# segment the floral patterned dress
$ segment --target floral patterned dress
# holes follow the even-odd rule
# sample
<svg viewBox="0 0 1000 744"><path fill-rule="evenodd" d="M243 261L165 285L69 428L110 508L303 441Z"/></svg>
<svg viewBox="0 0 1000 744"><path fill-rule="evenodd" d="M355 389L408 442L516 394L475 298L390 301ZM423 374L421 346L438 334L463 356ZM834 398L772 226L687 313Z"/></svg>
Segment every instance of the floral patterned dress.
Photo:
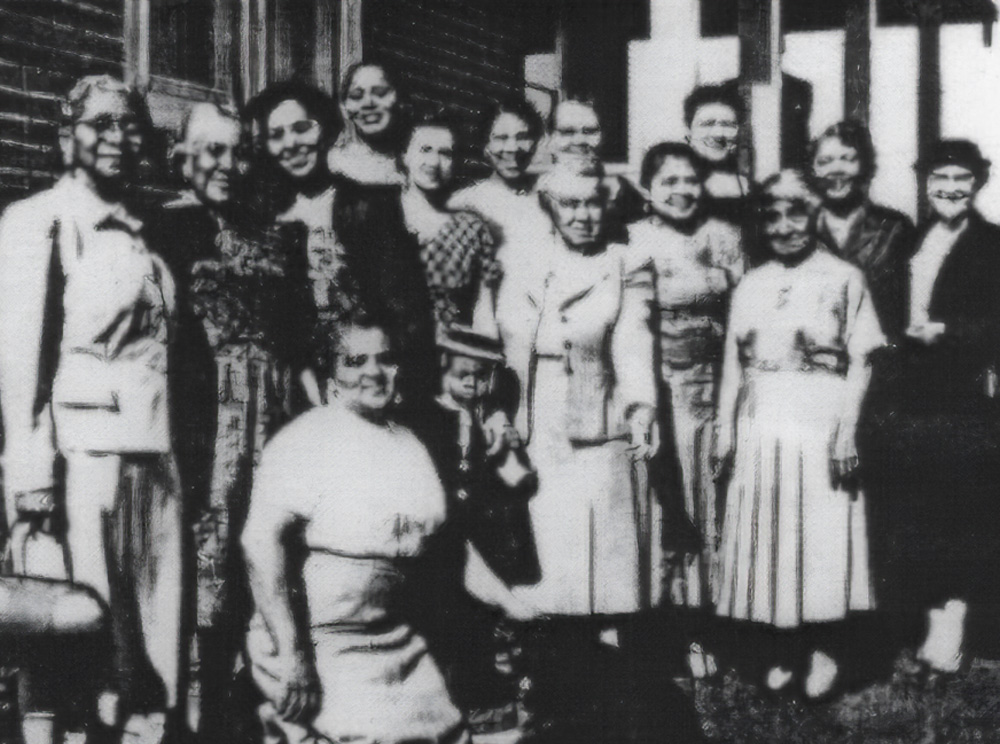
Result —
<svg viewBox="0 0 1000 744"><path fill-rule="evenodd" d="M292 374L312 362L312 307L302 249L291 240L296 231L240 228L216 219L200 206L184 204L165 208L166 225L160 225L161 231L172 225L173 250L163 250L178 280L181 318L177 371L173 386L182 476L190 501L198 505L200 516L196 531L198 559L198 627L212 627L222 622L231 608L229 594L241 568L232 563L231 546L246 510L254 467L259 461L264 443L299 408Z"/></svg>
<svg viewBox="0 0 1000 744"><path fill-rule="evenodd" d="M439 328L458 323L468 325L472 323L472 317L480 289L484 285L494 287L498 284L501 274L500 266L495 257L495 244L490 230L480 217L470 212L456 212L435 236L421 245L420 255L434 308L435 320Z"/></svg>
<svg viewBox="0 0 1000 744"><path fill-rule="evenodd" d="M631 226L630 259L637 265L651 264L654 270L657 322L659 333L661 396L669 397L669 422L663 422L672 431L685 512L702 537L702 552L687 563L669 590L675 604L692 607L708 606L714 601L713 590L717 586L719 530L716 509L716 489L711 466L713 426L730 294L743 274L743 259L738 228L711 217L691 234L682 233L663 221L652 219Z"/></svg>

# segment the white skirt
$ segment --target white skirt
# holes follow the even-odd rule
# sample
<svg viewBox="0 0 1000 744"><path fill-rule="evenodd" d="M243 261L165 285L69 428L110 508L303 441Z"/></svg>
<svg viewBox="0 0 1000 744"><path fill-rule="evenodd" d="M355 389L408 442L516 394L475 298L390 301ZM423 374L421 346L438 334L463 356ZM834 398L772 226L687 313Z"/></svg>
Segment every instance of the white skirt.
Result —
<svg viewBox="0 0 1000 744"><path fill-rule="evenodd" d="M791 629L807 622L824 622L844 619L850 611L874 608L869 567L865 501L863 494L831 486L830 459L845 390L845 380L826 372L748 372L741 395L733 476L728 488L721 560L722 575L717 613L723 616Z"/></svg>

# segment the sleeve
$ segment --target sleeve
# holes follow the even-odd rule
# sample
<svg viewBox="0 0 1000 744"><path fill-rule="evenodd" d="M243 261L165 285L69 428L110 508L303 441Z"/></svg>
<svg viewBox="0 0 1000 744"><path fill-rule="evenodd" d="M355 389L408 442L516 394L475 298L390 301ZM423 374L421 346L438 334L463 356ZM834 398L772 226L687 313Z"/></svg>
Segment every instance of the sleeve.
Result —
<svg viewBox="0 0 1000 744"><path fill-rule="evenodd" d="M893 222L884 239L884 250L879 252L880 260L868 271L869 287L885 333L891 338L897 338L903 333L908 321L907 295L908 263L914 252L916 245L916 232L911 222L904 215L899 215Z"/></svg>
<svg viewBox="0 0 1000 744"><path fill-rule="evenodd" d="M872 298L864 278L860 271L852 270L847 284L846 333L846 343L848 356L851 364L866 362L872 351L885 345L886 339L882 331Z"/></svg>
<svg viewBox="0 0 1000 744"><path fill-rule="evenodd" d="M651 322L651 311L653 299L651 268L648 263L629 271L623 259L622 266L623 277L620 308L611 339L611 352L616 388L616 395L623 413L627 415L636 405L656 406L656 373L654 361L654 338Z"/></svg>
<svg viewBox="0 0 1000 744"><path fill-rule="evenodd" d="M743 284L735 289L732 297L724 344L723 361L719 386L719 401L717 407L718 425L720 429L727 428L731 431L736 419L736 410L743 373L739 357L740 327L744 320L747 311L743 298L747 290L747 285Z"/></svg>
<svg viewBox="0 0 1000 744"><path fill-rule="evenodd" d="M55 222L32 208L36 203L19 202L9 208L0 221L0 324L0 403L6 440L3 462L6 491L11 494L51 488L54 482L53 470L55 451L51 409L44 365L47 307L51 302L50 283L54 252Z"/></svg>
<svg viewBox="0 0 1000 744"><path fill-rule="evenodd" d="M482 285L496 289L502 277L502 267L496 257L496 242L490 229L486 223L477 217L476 219L477 250L479 258Z"/></svg>
<svg viewBox="0 0 1000 744"><path fill-rule="evenodd" d="M260 463L255 470L245 531L251 534L268 531L279 525L286 525L291 522L308 519L315 508L320 495L310 492L309 464L303 456L302 447L297 447L280 433L265 448Z"/></svg>
<svg viewBox="0 0 1000 744"><path fill-rule="evenodd" d="M720 228L717 240L717 258L719 265L727 274L731 288L735 287L741 280L746 270L746 258L742 247L740 232L736 227L723 223Z"/></svg>

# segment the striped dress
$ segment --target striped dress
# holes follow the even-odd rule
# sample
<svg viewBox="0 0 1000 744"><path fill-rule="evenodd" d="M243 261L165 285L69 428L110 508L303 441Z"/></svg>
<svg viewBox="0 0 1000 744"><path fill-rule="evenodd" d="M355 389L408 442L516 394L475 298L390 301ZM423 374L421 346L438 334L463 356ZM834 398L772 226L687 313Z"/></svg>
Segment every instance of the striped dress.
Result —
<svg viewBox="0 0 1000 744"><path fill-rule="evenodd" d="M691 234L685 233L654 217L630 227L630 255L633 265L651 265L654 270L661 387L661 407L669 413L669 421L663 422L664 429L672 435L678 475L672 479L682 492L684 512L702 536L702 551L686 561L678 576L662 576L673 604L690 607L711 606L717 586L719 533L716 509L716 489L711 467L712 441L716 399L730 294L744 272L739 230L717 219L709 219Z"/></svg>

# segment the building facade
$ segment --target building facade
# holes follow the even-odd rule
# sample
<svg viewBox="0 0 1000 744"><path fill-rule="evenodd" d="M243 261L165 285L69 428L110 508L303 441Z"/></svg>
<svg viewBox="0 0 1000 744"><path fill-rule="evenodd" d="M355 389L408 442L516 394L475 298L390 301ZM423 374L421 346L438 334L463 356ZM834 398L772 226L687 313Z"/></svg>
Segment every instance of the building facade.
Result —
<svg viewBox="0 0 1000 744"><path fill-rule="evenodd" d="M297 77L334 92L343 70L363 58L383 58L397 67L417 104L449 107L463 122L470 138L476 122L488 105L521 88L523 63L519 19L500 3L483 0L5 0L0 5L0 205L50 183L59 166L58 133L61 120L61 101L76 79L86 74L113 73L147 91L153 122L169 142L191 102L211 100L239 105L272 81Z"/></svg>
<svg viewBox="0 0 1000 744"><path fill-rule="evenodd" d="M611 157L627 172L636 173L643 152L657 141L684 138L683 100L695 85L739 79L751 116L742 156L758 180L780 167L801 165L807 140L847 115L869 123L879 158L871 192L874 199L917 216L921 208L913 166L922 148L939 136L973 139L994 163L1000 164L1000 51L992 39L998 10L993 0L623 0L613 3L558 0L530 25L536 31L524 66L528 90L549 89L557 96L583 93L593 99L605 121L611 121ZM989 218L1000 221L1000 178L981 193L980 207ZM600 69L583 81L579 79L588 62Z"/></svg>

